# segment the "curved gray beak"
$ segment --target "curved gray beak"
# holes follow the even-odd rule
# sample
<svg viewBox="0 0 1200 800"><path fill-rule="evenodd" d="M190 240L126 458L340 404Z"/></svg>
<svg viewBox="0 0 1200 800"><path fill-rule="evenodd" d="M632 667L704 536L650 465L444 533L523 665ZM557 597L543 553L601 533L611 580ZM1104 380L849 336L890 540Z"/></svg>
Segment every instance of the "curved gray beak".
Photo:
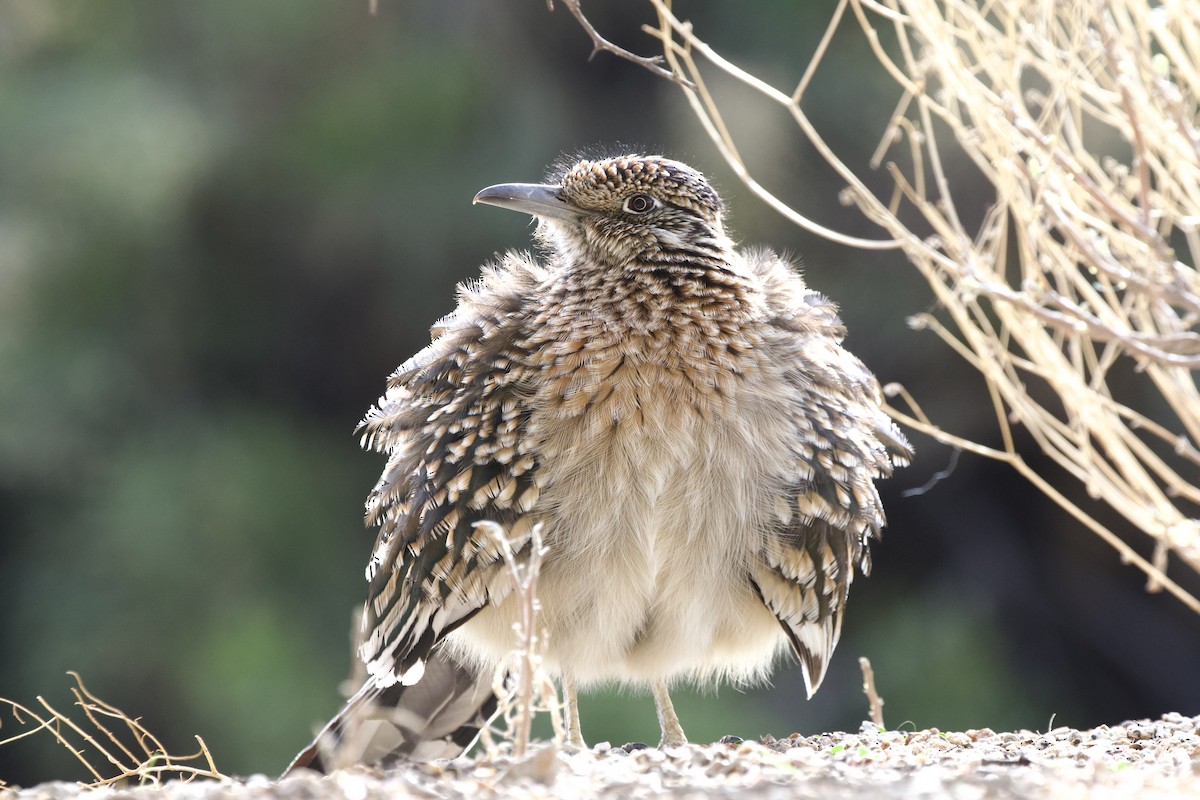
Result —
<svg viewBox="0 0 1200 800"><path fill-rule="evenodd" d="M529 214L540 218L572 220L584 213L581 209L561 199L561 187L557 185L523 184L496 184L481 190L475 195L473 203L484 203Z"/></svg>

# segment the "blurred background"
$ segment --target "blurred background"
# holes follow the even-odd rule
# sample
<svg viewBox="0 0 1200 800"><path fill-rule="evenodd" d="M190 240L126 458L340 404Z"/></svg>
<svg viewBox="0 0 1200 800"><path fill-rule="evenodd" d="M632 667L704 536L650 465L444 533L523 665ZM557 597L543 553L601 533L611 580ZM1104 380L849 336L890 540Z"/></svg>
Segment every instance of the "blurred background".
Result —
<svg viewBox="0 0 1200 800"><path fill-rule="evenodd" d="M554 158L587 147L665 152L709 173L733 210L729 225L746 244L769 244L802 260L809 283L840 301L851 347L886 382L903 382L945 429L998 445L984 385L929 333L909 331L905 319L933 302L902 256L840 249L788 225L739 184L707 141L675 86L606 53L589 60L590 43L567 11L535 0L420 0L342 3L295 0L87 3L64 0L7 0L0 8L0 697L70 707L68 669L182 753L202 734L224 772L276 774L340 704L337 686L350 670L349 628L373 535L361 527L362 500L381 469L380 456L359 451L353 429L393 368L428 341L428 326L452 308L454 287L498 251L529 246L528 219L469 203L477 189L497 182L538 180ZM856 728L867 715L856 658L872 659L888 727L1084 727L1176 711L1200 714L1200 622L1169 596L1144 594L1142 576L1005 467L965 454L950 475L918 496L902 496L948 466L950 450L916 435L917 462L883 487L891 525L875 551L875 574L855 584L841 643L821 693L806 702L798 669L780 669L769 688L682 693L677 708L692 740ZM676 4L719 51L790 92L816 45L835 2L696 3ZM820 72L805 107L843 158L860 168L874 148L897 97L855 29L845 29ZM717 84L749 162L773 174L771 187L817 221L857 235L878 235L835 199L841 184L772 109L749 106ZM657 741L651 699L616 691L586 697L582 712L588 741ZM0 747L0 779L20 784L85 776L47 735ZM585 7L601 32L639 52L653 52L643 3L623 0ZM21 728L2 712L0 739Z"/></svg>

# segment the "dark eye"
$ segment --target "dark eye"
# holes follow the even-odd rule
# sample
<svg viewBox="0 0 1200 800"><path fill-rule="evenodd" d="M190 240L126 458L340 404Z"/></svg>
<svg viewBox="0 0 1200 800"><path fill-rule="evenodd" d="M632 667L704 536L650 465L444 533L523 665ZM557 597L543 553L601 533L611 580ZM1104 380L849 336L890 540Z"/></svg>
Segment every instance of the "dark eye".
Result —
<svg viewBox="0 0 1200 800"><path fill-rule="evenodd" d="M654 209L658 206L658 202L652 197L646 194L638 193L630 196L623 202L623 210L629 213L638 214L644 214Z"/></svg>

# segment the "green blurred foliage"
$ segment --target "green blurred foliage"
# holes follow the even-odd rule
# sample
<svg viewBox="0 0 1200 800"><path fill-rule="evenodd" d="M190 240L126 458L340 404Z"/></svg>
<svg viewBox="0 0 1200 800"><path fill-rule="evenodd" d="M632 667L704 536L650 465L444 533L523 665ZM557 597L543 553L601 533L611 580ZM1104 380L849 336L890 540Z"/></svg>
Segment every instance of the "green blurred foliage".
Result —
<svg viewBox="0 0 1200 800"><path fill-rule="evenodd" d="M366 4L287 0L205 2L6 0L0 12L0 695L29 704L42 693L64 708L67 668L182 751L201 733L228 773L277 772L339 703L337 686L350 670L349 626L372 536L361 529L361 503L381 464L357 448L352 427L382 390L384 376L428 339L428 326L452 307L454 286L498 250L530 246L525 220L469 205L475 190L494 182L537 179L556 156L599 142L666 152L708 170L732 206L732 226L745 238L802 255L809 281L842 302L852 347L887 380L904 381L949 428L986 438L990 411L977 384L930 336L906 332L903 320L930 300L898 255L846 251L800 233L748 195L703 136L675 87L607 54L588 60L588 41L565 11L526 0L382 0L374 17ZM1184 622L1046 503L986 464L964 464L946 486L914 500L896 496L945 466L946 450L918 440L922 459L887 489L892 526L876 555L878 577L855 586L843 642L821 694L806 702L796 669L778 671L772 688L680 694L680 715L695 740L856 727L866 714L855 658L873 657L890 724L1038 727L1056 710L1080 725L1116 715L1198 710L1195 683L1175 680L1193 645L1163 657L1160 643L1187 639ZM678 3L720 49L783 86L798 78L834 3ZM730 116L749 158L784 196L820 221L866 236L875 232L836 202L837 180L772 110L747 103ZM830 141L862 164L895 100L859 36L840 36L810 97ZM657 737L650 699L618 691L584 698L585 736L619 742ZM0 778L21 783L77 775L47 737L0 749ZM605 35L648 53L647 8L633 0L587 8ZM718 97L743 104L726 81L713 80Z"/></svg>

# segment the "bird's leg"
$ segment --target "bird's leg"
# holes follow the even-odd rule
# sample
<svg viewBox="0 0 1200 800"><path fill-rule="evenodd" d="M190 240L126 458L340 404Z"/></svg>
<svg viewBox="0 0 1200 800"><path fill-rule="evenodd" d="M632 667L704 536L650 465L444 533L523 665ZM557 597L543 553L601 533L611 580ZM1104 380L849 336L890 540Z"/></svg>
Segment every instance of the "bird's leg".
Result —
<svg viewBox="0 0 1200 800"><path fill-rule="evenodd" d="M663 681L654 681L651 686L662 736L658 748L687 744L687 739L681 726L670 699L667 684Z"/></svg>
<svg viewBox="0 0 1200 800"><path fill-rule="evenodd" d="M567 728L567 738L566 745L568 749L575 749L582 750L587 748L582 736L580 723L576 685L574 677L570 675L563 675L562 680Z"/></svg>

